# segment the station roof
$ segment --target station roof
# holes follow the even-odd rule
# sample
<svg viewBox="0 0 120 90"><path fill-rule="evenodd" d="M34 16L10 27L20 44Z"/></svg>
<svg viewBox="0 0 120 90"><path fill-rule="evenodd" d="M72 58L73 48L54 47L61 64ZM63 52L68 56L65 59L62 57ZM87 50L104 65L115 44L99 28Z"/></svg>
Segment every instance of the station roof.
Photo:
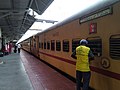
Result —
<svg viewBox="0 0 120 90"><path fill-rule="evenodd" d="M40 15L46 10L53 1L54 0L0 0L0 27L2 32L3 38L7 38L7 40L16 40L20 39L25 32L29 29L36 20L34 17L34 16L29 15L29 11L30 7L32 9Z"/></svg>

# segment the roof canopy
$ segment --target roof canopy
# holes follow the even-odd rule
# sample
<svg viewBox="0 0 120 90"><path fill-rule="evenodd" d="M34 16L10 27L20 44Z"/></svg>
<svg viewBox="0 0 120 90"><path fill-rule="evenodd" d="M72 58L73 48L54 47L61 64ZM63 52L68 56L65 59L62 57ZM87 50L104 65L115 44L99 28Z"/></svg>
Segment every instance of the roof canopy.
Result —
<svg viewBox="0 0 120 90"><path fill-rule="evenodd" d="M8 39L9 40L16 40L20 39L25 32L30 28L35 21L36 19L32 16L28 14L29 12L29 8L33 9L35 11L40 15L44 12L53 1L54 0L0 0L0 29L1 27L3 37Z"/></svg>

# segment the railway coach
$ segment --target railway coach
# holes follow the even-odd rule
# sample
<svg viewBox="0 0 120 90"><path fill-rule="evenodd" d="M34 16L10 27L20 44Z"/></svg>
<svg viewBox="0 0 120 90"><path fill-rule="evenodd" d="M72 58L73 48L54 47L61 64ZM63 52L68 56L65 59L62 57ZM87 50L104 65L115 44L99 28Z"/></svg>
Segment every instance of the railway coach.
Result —
<svg viewBox="0 0 120 90"><path fill-rule="evenodd" d="M88 40L88 45L92 50L95 56L95 60L90 63L91 72L92 74L91 78L90 87L94 88L96 90L119 90L120 86L120 68L119 70L120 64L120 0L104 0L103 2L98 5L94 6L79 13L69 18L64 21L57 24L36 35L33 36L22 42L22 48L33 54L42 60L62 71L74 78L75 78L75 68L76 60L72 59L71 55L74 49L79 45L79 41L84 38Z"/></svg>

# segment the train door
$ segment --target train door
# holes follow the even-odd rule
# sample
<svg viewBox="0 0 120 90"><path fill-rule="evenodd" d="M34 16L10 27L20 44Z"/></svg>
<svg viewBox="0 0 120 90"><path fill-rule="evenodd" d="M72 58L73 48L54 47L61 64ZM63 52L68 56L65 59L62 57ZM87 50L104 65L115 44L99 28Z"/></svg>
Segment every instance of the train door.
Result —
<svg viewBox="0 0 120 90"><path fill-rule="evenodd" d="M32 52L32 38L30 38L30 52Z"/></svg>
<svg viewBox="0 0 120 90"><path fill-rule="evenodd" d="M36 56L39 57L39 36L36 36Z"/></svg>
<svg viewBox="0 0 120 90"><path fill-rule="evenodd" d="M31 39L31 53L34 54L34 43L35 39L34 35Z"/></svg>
<svg viewBox="0 0 120 90"><path fill-rule="evenodd" d="M31 36L30 41L30 51L32 54L33 50L32 52L33 44L33 38Z"/></svg>

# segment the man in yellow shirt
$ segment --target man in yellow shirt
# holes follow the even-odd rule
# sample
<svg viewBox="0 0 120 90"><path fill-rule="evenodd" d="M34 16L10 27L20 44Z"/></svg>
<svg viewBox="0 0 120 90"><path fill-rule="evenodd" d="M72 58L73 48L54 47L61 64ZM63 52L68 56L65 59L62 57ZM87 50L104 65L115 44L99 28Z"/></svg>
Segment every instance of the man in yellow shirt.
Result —
<svg viewBox="0 0 120 90"><path fill-rule="evenodd" d="M92 52L88 46L87 48L88 41L84 39L83 38L80 42L80 47L79 45L73 53L72 53L71 57L77 60L76 63L76 78L77 90L81 90L82 85L83 86L82 90L88 90L89 86L90 77L91 75L89 65L90 60L93 60L94 58L94 56ZM83 78L83 84L82 84L81 80L82 81Z"/></svg>

